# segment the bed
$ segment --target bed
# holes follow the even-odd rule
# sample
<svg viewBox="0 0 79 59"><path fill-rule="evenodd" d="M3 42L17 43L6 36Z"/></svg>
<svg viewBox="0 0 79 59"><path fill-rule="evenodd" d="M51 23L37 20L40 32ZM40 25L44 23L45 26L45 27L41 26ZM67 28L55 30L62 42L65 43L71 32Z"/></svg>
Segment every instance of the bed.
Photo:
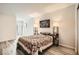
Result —
<svg viewBox="0 0 79 59"><path fill-rule="evenodd" d="M24 50L28 52L28 54L37 55L38 55L38 52L42 52L43 50L47 48L53 44L53 38L51 36L47 35L33 35L29 36L25 36L21 37L18 39L18 43Z"/></svg>

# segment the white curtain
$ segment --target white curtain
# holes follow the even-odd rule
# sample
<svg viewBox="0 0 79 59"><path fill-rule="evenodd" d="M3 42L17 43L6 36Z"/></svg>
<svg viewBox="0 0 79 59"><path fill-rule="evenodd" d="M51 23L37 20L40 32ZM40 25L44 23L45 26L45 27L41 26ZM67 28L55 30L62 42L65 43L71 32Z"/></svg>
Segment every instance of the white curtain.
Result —
<svg viewBox="0 0 79 59"><path fill-rule="evenodd" d="M17 35L22 35L23 33L23 23L25 22L21 21L17 21Z"/></svg>

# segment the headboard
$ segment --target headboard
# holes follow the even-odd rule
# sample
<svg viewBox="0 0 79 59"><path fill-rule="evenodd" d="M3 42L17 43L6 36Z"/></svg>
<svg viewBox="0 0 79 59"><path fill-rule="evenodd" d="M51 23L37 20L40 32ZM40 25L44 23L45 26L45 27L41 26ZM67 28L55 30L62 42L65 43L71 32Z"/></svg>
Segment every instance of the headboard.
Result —
<svg viewBox="0 0 79 59"><path fill-rule="evenodd" d="M40 34L46 35L50 35L52 33L46 32L40 32Z"/></svg>

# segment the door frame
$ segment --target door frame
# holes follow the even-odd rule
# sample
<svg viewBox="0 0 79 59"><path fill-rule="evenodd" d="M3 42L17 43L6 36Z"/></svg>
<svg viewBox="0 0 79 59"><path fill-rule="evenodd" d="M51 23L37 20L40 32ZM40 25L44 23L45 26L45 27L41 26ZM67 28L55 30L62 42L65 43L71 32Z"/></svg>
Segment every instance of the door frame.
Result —
<svg viewBox="0 0 79 59"><path fill-rule="evenodd" d="M79 54L79 51L78 46L79 43L78 40L79 42L78 37L78 4L79 3L75 4L75 53L78 54Z"/></svg>

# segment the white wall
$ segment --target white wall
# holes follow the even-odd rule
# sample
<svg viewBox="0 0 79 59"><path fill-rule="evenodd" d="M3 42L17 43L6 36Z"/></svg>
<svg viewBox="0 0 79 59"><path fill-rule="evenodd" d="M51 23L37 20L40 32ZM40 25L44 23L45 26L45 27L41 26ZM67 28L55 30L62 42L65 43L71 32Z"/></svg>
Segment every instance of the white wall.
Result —
<svg viewBox="0 0 79 59"><path fill-rule="evenodd" d="M59 25L59 34L60 38L59 42L60 40L60 45L66 46L67 47L74 48L75 46L75 6L73 5L59 10L57 10L56 11L49 13L47 13L41 16L40 20L41 18L41 20L46 18L47 19L51 19L51 27L49 28L43 28L45 29L40 28L40 33L42 31L43 32L47 31L48 32L52 32L53 28L52 30L53 25L57 24L58 27ZM52 8L52 7L51 6L51 8Z"/></svg>
<svg viewBox="0 0 79 59"><path fill-rule="evenodd" d="M16 55L16 17L14 15L4 14L1 13L0 16L0 54L3 55Z"/></svg>
<svg viewBox="0 0 79 59"><path fill-rule="evenodd" d="M62 15L61 21L60 23L59 21L59 29L60 33L59 31L60 35L60 44L71 48L75 48L75 8L76 7L72 6L64 9L58 14L60 14ZM62 14L61 13L63 10L63 13Z"/></svg>
<svg viewBox="0 0 79 59"><path fill-rule="evenodd" d="M3 41L11 40L16 39L16 20L15 16L11 15L4 14L0 14L0 42Z"/></svg>

